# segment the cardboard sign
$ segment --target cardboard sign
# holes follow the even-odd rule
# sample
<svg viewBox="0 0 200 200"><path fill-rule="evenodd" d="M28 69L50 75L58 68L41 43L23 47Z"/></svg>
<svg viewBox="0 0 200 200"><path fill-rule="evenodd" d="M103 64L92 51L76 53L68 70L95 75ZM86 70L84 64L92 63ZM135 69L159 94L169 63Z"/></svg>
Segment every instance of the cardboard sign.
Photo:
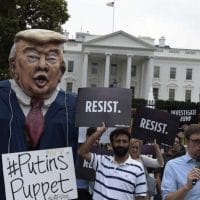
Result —
<svg viewBox="0 0 200 200"><path fill-rule="evenodd" d="M104 121L107 127L131 127L131 106L132 94L130 89L118 88L79 88L78 93L78 100L76 110L76 126L86 127L91 126L97 127L101 126L102 121L103 123Z"/></svg>
<svg viewBox="0 0 200 200"><path fill-rule="evenodd" d="M198 113L199 111L197 106L192 106L194 107L188 106L183 107L185 108L181 108L173 107L169 108L168 111L171 114L176 115L180 117L179 127L180 125L180 127L185 124L189 125L190 124L194 123L198 123Z"/></svg>
<svg viewBox="0 0 200 200"><path fill-rule="evenodd" d="M106 144L106 143L110 143L110 134L112 131L116 129L117 128L108 128L103 134L100 139L99 143ZM88 127L79 127L79 131L78 142L80 143L84 143L86 139L86 134L87 128L90 128Z"/></svg>
<svg viewBox="0 0 200 200"><path fill-rule="evenodd" d="M172 145L179 126L179 117L174 115L170 115L169 113L155 109L154 109L141 106L136 109L135 119L134 120L132 132L132 136L139 139L145 140L156 139L157 143L160 144L165 144Z"/></svg>
<svg viewBox="0 0 200 200"><path fill-rule="evenodd" d="M44 150L39 151L23 152L7 154L2 154L3 169L5 186L6 196L6 200L28 200L32 199L37 200L49 200L60 199L64 200L77 198L77 192L74 165L71 146L68 148L63 148Z"/></svg>

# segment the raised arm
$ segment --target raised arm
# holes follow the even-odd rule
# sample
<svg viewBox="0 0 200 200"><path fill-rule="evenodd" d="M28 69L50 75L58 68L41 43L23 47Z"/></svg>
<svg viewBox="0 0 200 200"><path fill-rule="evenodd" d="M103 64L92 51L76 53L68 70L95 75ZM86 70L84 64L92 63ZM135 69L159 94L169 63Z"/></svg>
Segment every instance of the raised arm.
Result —
<svg viewBox="0 0 200 200"><path fill-rule="evenodd" d="M163 157L160 149L159 145L155 143L152 143L152 145L154 148L156 154L156 158L152 158L147 156L148 155L141 155L143 161L145 166L148 167L154 168L163 167L164 163Z"/></svg>
<svg viewBox="0 0 200 200"><path fill-rule="evenodd" d="M164 162L163 158L159 145L156 143L153 144L155 150L156 156L156 158L161 168L162 166L163 168Z"/></svg>
<svg viewBox="0 0 200 200"><path fill-rule="evenodd" d="M107 128L105 127L105 123L103 123L102 126L97 128L96 132L91 135L85 142L86 143L82 144L78 150L78 154L86 160L89 161L91 160L91 154L90 152L94 143L99 139L106 130Z"/></svg>

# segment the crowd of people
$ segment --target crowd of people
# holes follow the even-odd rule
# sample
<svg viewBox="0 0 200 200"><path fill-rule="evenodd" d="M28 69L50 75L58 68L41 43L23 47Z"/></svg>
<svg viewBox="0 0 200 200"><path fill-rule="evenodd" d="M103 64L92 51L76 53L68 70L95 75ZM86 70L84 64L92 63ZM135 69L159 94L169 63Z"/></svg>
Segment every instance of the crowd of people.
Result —
<svg viewBox="0 0 200 200"><path fill-rule="evenodd" d="M157 200L192 199L198 199L200 194L199 188L200 182L200 159L200 124L191 124L185 131L186 144L187 148L181 143L181 138L176 134L173 145L165 147L165 149L161 149L159 144L153 143L144 145L142 140L131 138L129 132L124 129L117 129L111 132L110 139L111 145L113 152L113 156L103 155L98 155L91 152L91 148L94 142L99 139L105 130L105 126L98 128L91 137L89 137L83 145L81 145L78 151L83 158L89 161L96 174L95 184L93 190L93 199L134 199ZM148 177L150 173L148 169L153 167L153 175L150 175L154 178L155 184L155 193L149 193L149 187L153 187L148 182ZM142 149L145 145L149 145L154 148L155 158L152 156L142 154ZM127 179L126 175L121 172L125 171L128 175L131 170L134 174L135 178L130 176L131 180ZM141 167L143 176L137 174L138 171L134 168L130 167L131 165L137 166L137 168ZM137 188L138 182L143 191L138 193ZM127 184L133 184L133 188L127 186ZM79 200L85 199L80 196ZM124 165L128 165L127 170ZM130 161L130 157L134 162ZM132 194L129 197L128 194Z"/></svg>
<svg viewBox="0 0 200 200"><path fill-rule="evenodd" d="M64 147L72 147L75 163L79 164L79 156L88 162L88 167L93 169L94 175L92 181L77 176L78 198L86 200L92 199L97 200L110 199L129 200L142 200L146 199L163 200L195 200L200 199L200 124L192 124L184 131L187 149L181 143L180 136L176 136L173 146L169 147L162 152L159 145L154 142L151 145L155 152L155 157L151 158L143 154L142 148L148 144L143 144L143 141L133 138L128 130L123 128L117 128L110 133L109 154L103 153L98 154L92 151L93 147L97 145L100 138L107 128L104 122L101 127L93 128L88 129L86 142L78 147L78 129L75 125L75 118L76 96L70 93L64 92L58 87L60 80L66 69L63 54L62 44L66 41L64 36L54 31L39 29L29 29L16 34L9 58L9 67L12 78L9 80L0 81L0 131L1 135L0 146L0 154ZM5 193L2 162L1 157L0 168L0 200L6 200ZM154 184L155 182L155 188L151 188Z"/></svg>

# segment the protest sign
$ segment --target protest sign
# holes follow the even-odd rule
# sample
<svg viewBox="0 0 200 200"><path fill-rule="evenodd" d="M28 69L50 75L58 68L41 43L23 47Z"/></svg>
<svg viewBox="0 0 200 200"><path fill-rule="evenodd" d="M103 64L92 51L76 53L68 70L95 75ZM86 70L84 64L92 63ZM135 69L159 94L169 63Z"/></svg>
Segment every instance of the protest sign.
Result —
<svg viewBox="0 0 200 200"><path fill-rule="evenodd" d="M139 139L146 140L144 141L149 140L156 139L157 143L159 144L163 143L164 144L172 145L179 126L179 117L157 109L148 108L146 107L141 106L136 109L136 111L132 131L132 136Z"/></svg>
<svg viewBox="0 0 200 200"><path fill-rule="evenodd" d="M108 128L103 134L98 142L103 144L110 143L110 133L115 129L117 128ZM79 127L79 131L78 142L80 143L84 143L86 139L86 135L87 129L90 127Z"/></svg>
<svg viewBox="0 0 200 200"><path fill-rule="evenodd" d="M32 151L15 153L5 154L2 155L3 169L4 178L6 195L6 200L28 200L32 199L37 200L49 200L60 199L64 200L77 198L77 192L75 174L74 165L71 146L67 148L49 149L48 150Z"/></svg>
<svg viewBox="0 0 200 200"><path fill-rule="evenodd" d="M93 167L91 167L89 162L79 156L77 157L76 168L76 177L82 179L88 180L91 181L95 181L95 173L94 169L91 168ZM93 146L92 150L90 151L97 154L98 155L113 155L113 151L106 149L107 148L100 145L96 146Z"/></svg>
<svg viewBox="0 0 200 200"><path fill-rule="evenodd" d="M78 93L78 97L76 111L76 126L85 127L92 126L97 127L101 126L102 121L103 123L104 121L107 127L131 127L131 106L132 94L130 89L120 88L79 88Z"/></svg>
<svg viewBox="0 0 200 200"><path fill-rule="evenodd" d="M141 150L141 154L144 155L145 155L152 158L156 158L156 155L155 148L151 143L147 143L147 144L142 145Z"/></svg>
<svg viewBox="0 0 200 200"><path fill-rule="evenodd" d="M175 106L171 106L166 110L171 114L176 115L180 117L179 125L180 127L185 124L189 125L190 124L194 123L198 123L198 115L199 111L198 106L194 105L195 106L189 105L184 105L184 108L183 106L181 107Z"/></svg>

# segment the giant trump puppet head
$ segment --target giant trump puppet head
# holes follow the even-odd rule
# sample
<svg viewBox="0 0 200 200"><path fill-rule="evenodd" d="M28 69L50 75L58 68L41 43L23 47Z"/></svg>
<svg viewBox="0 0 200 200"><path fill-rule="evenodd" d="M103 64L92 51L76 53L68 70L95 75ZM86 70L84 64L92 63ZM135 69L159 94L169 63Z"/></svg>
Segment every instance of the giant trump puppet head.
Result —
<svg viewBox="0 0 200 200"><path fill-rule="evenodd" d="M9 57L9 65L11 74L19 86L28 96L33 97L38 97L42 99L46 99L50 97L55 90L63 75L66 69L62 51L62 46L64 42L66 42L64 35L53 31L41 29L31 29L27 30L21 31L16 34L14 42Z"/></svg>

